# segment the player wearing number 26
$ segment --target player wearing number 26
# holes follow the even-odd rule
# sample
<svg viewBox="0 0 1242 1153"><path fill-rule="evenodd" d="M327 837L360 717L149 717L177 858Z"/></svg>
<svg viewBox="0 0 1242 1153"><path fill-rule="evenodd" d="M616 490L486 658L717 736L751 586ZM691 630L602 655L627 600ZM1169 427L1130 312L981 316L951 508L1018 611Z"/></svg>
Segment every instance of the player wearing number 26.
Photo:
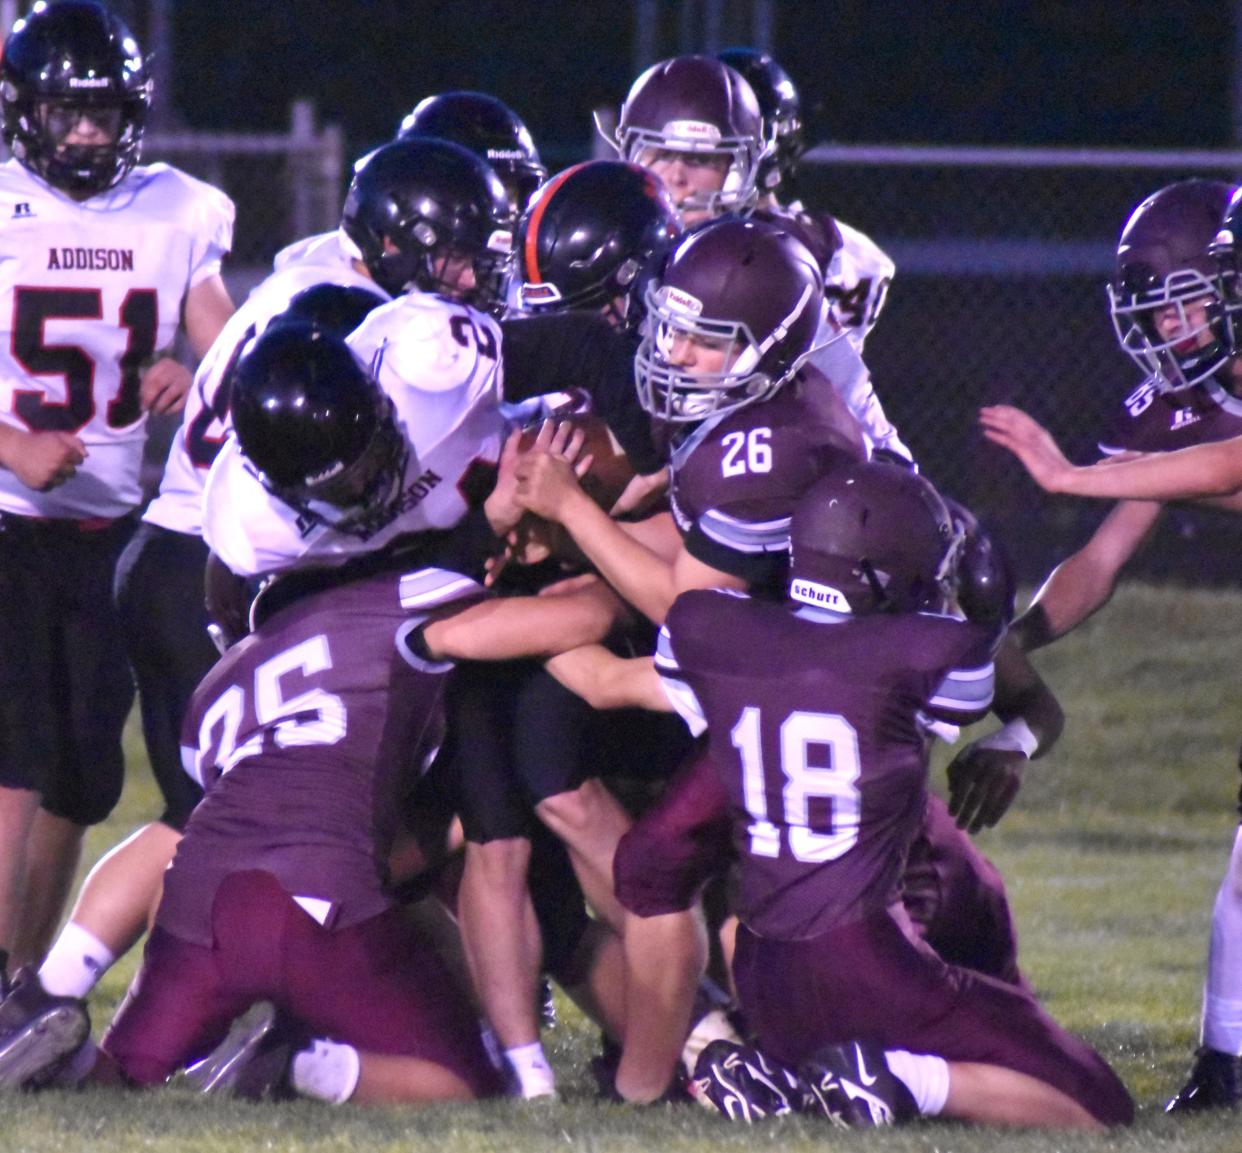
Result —
<svg viewBox="0 0 1242 1153"><path fill-rule="evenodd" d="M57 919L67 877L56 863L74 854L83 828L106 817L121 789L120 731L134 692L110 598L114 561L133 527L148 412L179 412L191 377L167 352L182 322L196 354L204 353L233 309L220 276L220 260L231 244L234 207L224 194L166 165L136 166L151 89L141 51L124 24L94 0L37 3L6 39L0 71L0 112L12 159L0 166L0 616L0 926L0 959L37 960ZM36 867L41 875L37 886L22 879Z"/></svg>

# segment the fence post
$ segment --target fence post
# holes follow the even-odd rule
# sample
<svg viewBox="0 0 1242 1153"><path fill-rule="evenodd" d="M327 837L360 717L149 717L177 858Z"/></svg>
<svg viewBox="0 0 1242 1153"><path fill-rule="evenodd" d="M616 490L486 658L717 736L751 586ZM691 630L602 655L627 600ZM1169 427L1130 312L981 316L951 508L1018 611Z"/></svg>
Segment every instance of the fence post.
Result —
<svg viewBox="0 0 1242 1153"><path fill-rule="evenodd" d="M286 239L297 239L314 233L318 222L315 208L316 190L313 186L314 168L309 162L315 143L315 123L314 104L308 100L303 99L292 102L290 112L290 139L289 170L292 236Z"/></svg>

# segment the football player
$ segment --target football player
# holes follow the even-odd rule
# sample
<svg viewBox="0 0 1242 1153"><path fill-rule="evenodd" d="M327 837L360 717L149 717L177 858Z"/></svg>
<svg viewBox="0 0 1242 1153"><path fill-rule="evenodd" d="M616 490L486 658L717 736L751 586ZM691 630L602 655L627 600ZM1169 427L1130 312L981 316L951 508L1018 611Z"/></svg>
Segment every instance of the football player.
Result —
<svg viewBox="0 0 1242 1153"><path fill-rule="evenodd" d="M138 166L152 84L141 51L124 24L95 0L38 3L9 33L0 67L0 116L12 157L0 169L8 213L6 270L0 280L6 329L0 403L0 535L4 677L3 750L0 754L0 959L39 960L59 921L86 828L106 818L120 794L123 768L120 733L134 694L111 590L116 559L133 530L148 412L179 411L191 377L169 352L180 323L196 356L205 354L233 310L219 267L232 239L233 205L222 193L167 165Z"/></svg>
<svg viewBox="0 0 1242 1153"><path fill-rule="evenodd" d="M696 587L780 589L787 561L789 509L800 492L835 464L863 456L856 427L833 391L808 385L801 372L818 326L819 269L812 255L794 236L773 224L725 218L699 229L681 242L648 292L648 325L635 368L643 405L673 433L670 462L672 515L646 522L640 538L585 503L565 466L535 453L518 462L518 498L531 510L564 524L587 557L624 597L652 619L661 622L677 593ZM1018 981L1013 930L999 877L934 802L918 864L934 882L910 891L952 895L921 909L938 947L973 939L978 945L954 958ZM1019 662L997 711L1012 727L962 753L952 771L955 815L974 830L997 821L1016 792L1020 763L1056 741L1061 712L1035 672ZM611 867L619 823L595 811L601 800L568 788L542 804L568 836L581 838L584 830L610 829L613 837L575 846ZM958 899L996 931L962 933L954 920ZM664 1086L643 1089L657 1096Z"/></svg>
<svg viewBox="0 0 1242 1153"><path fill-rule="evenodd" d="M1066 634L1109 600L1122 568L1151 534L1167 500L1211 497L1219 507L1242 508L1236 493L1242 480L1242 363L1235 324L1239 301L1236 271L1242 230L1242 198L1228 184L1193 179L1171 184L1137 206L1122 234L1110 299L1119 340L1149 377L1126 398L1118 429L1099 446L1107 454L1139 450L1138 459L1072 468L1048 433L1027 415L1006 405L983 409L982 420L987 437L1015 452L1040 485L1054 491L1119 500L1084 547L1052 571L1013 630L1026 649L1034 649ZM1167 1107L1174 1112L1238 1105L1242 1100L1242 972L1235 955L1242 942L1242 836L1240 832L1214 906L1203 1006L1201 1045L1188 1081Z"/></svg>
<svg viewBox="0 0 1242 1153"><path fill-rule="evenodd" d="M733 965L743 1013L766 1057L788 1068L788 1085L825 1083L819 1048L861 1038L844 1091L850 1098L885 1092L883 1119L936 1113L984 1123L1092 1129L1128 1123L1134 1111L1128 1093L1100 1056L1056 1025L1025 990L945 963L918 942L900 903L901 866L925 810L928 725L968 723L987 712L992 695L994 629L949 614L962 540L945 503L925 479L891 464L845 461L810 486L796 503L789 529L792 549L786 604L725 590L684 591L666 617L656 660L620 660L598 647L553 658L548 667L601 705L636 704L678 711L695 732L708 732L710 757L740 863L738 943ZM700 861L716 847L708 826L686 828L684 839L652 853L617 852L618 896L640 913L667 884L661 868L668 860ZM695 1078L703 1095L723 1106L737 1096L739 1058L755 1076L765 1071L753 1049L705 1049Z"/></svg>
<svg viewBox="0 0 1242 1153"><path fill-rule="evenodd" d="M204 484L208 469L231 431L229 384L240 351L277 317L292 314L343 334L355 328L369 309L408 288L432 291L445 287L444 275L456 276L449 224L466 213L455 204L463 171L471 181L478 177L473 165L436 141L389 145L371 154L355 174L338 230L290 247L277 257L277 267L230 320L201 363L188 398L184 420L171 445L161 487L118 564L117 600L139 689L147 751L166 804L162 815L103 857L88 877L68 922L51 947L38 975L52 994L83 998L115 960L140 938L158 893L160 879L201 791L181 769L179 729L191 694L219 654L209 638L203 600L203 571L207 555L201 527ZM417 226L430 221L444 234L431 243ZM476 196L493 191L480 182L466 185Z"/></svg>
<svg viewBox="0 0 1242 1153"><path fill-rule="evenodd" d="M653 65L634 82L621 109L615 141L621 158L650 168L663 179L687 227L725 212L748 213L760 202L760 172L771 149L754 90L737 71L711 56L681 56ZM875 447L908 461L913 457L884 413L866 367L854 346L862 340L836 339L851 328L826 310L813 364L841 395ZM827 239L793 215L777 221L811 246L828 277L852 275L842 266L834 268L830 259L837 246L835 233ZM843 295L858 288L842 281Z"/></svg>
<svg viewBox="0 0 1242 1153"><path fill-rule="evenodd" d="M257 631L219 661L195 694L184 727L186 769L208 791L191 817L171 865L135 986L98 1049L75 1047L67 1081L155 1086L184 1064L205 1060L191 1079L214 1091L260 1092L279 1080L282 1088L332 1101L405 1102L469 1098L498 1092L500 1081L486 1055L469 1000L390 897L385 862L399 823L412 766L427 761L439 740L442 681L450 665L424 661L406 641L437 610L482 595L482 586L457 569L452 542L442 536L424 549L417 567L351 575L339 567L329 580L299 585L296 572L267 586L250 610ZM254 404L297 383L311 406L330 394L339 448L352 454L373 436L388 401L342 340L310 324L274 324L239 365L233 394L239 436ZM30 1019L0 1059L0 1084L28 1084L43 1062L53 1062L74 1035L62 1022L66 999L41 996L36 979L24 976L3 1008L24 1004ZM268 1034L275 1021L264 1020L208 1059L235 1019L260 999L270 1001L282 1016L282 1032ZM236 1083L259 1040L287 1045L265 1083Z"/></svg>

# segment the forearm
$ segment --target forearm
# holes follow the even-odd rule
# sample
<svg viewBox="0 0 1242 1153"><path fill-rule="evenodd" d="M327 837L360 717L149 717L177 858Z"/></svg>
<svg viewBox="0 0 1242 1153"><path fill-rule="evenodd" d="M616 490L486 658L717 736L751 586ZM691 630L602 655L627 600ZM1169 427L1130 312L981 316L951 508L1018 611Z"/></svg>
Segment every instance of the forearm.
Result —
<svg viewBox="0 0 1242 1153"><path fill-rule="evenodd" d="M1055 696L1012 637L1006 637L995 657L996 689L993 701L993 712L1006 725L1022 724L1036 741L1036 747L1027 754L1033 759L1044 755L1055 745L1064 728L1064 713Z"/></svg>
<svg viewBox="0 0 1242 1153"><path fill-rule="evenodd" d="M1163 501L1227 495L1242 489L1242 436L1228 440L1192 446L1172 452L1147 454L1124 461L1106 461L1095 465L1071 468L1063 471L1052 486L1054 491L1090 497Z"/></svg>
<svg viewBox="0 0 1242 1153"><path fill-rule="evenodd" d="M1112 510L1084 546L1055 569L1037 593L1029 609L1012 625L1011 634L1024 651L1031 651L1051 642L1070 631L1110 600L1120 572L1153 531L1162 511L1161 504L1144 501L1122 501Z"/></svg>
<svg viewBox="0 0 1242 1153"><path fill-rule="evenodd" d="M484 601L424 627L423 638L429 654L437 659L478 660L508 660L549 656L603 640L628 613L625 604L601 581L570 593L537 597L509 597Z"/></svg>
<svg viewBox="0 0 1242 1153"><path fill-rule="evenodd" d="M673 568L667 559L621 526L583 494L578 494L562 511L561 522L583 554L606 581L629 603L655 623L662 623L676 596Z"/></svg>
<svg viewBox="0 0 1242 1153"><path fill-rule="evenodd" d="M662 688L651 657L621 658L599 644L591 644L553 656L545 665L553 677L596 709L637 707L655 711L672 712L672 705Z"/></svg>

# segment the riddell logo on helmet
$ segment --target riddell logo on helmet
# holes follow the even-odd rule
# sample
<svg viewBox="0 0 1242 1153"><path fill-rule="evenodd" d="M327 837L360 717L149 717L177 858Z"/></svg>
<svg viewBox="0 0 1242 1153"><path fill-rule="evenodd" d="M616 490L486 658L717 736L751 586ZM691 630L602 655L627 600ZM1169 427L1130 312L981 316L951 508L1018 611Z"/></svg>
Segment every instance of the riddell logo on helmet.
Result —
<svg viewBox="0 0 1242 1153"><path fill-rule="evenodd" d="M521 161L527 158L525 153L518 149L499 149L487 148L487 157L488 161L503 160Z"/></svg>
<svg viewBox="0 0 1242 1153"><path fill-rule="evenodd" d="M837 589L798 577L792 581L790 587L790 595L792 599L814 607L820 607L843 613L850 613L851 609L847 598Z"/></svg>
<svg viewBox="0 0 1242 1153"><path fill-rule="evenodd" d="M112 80L106 77L88 77L84 78L70 77L68 86L72 89L94 89L107 88L112 86Z"/></svg>
<svg viewBox="0 0 1242 1153"><path fill-rule="evenodd" d="M672 286L665 286L660 289L659 295L661 305L670 310L696 316L702 315L703 307L702 302L692 295Z"/></svg>
<svg viewBox="0 0 1242 1153"><path fill-rule="evenodd" d="M686 139L711 143L717 143L721 138L721 132L717 126L707 122L688 120L675 120L666 123L661 131L663 136L673 139Z"/></svg>

